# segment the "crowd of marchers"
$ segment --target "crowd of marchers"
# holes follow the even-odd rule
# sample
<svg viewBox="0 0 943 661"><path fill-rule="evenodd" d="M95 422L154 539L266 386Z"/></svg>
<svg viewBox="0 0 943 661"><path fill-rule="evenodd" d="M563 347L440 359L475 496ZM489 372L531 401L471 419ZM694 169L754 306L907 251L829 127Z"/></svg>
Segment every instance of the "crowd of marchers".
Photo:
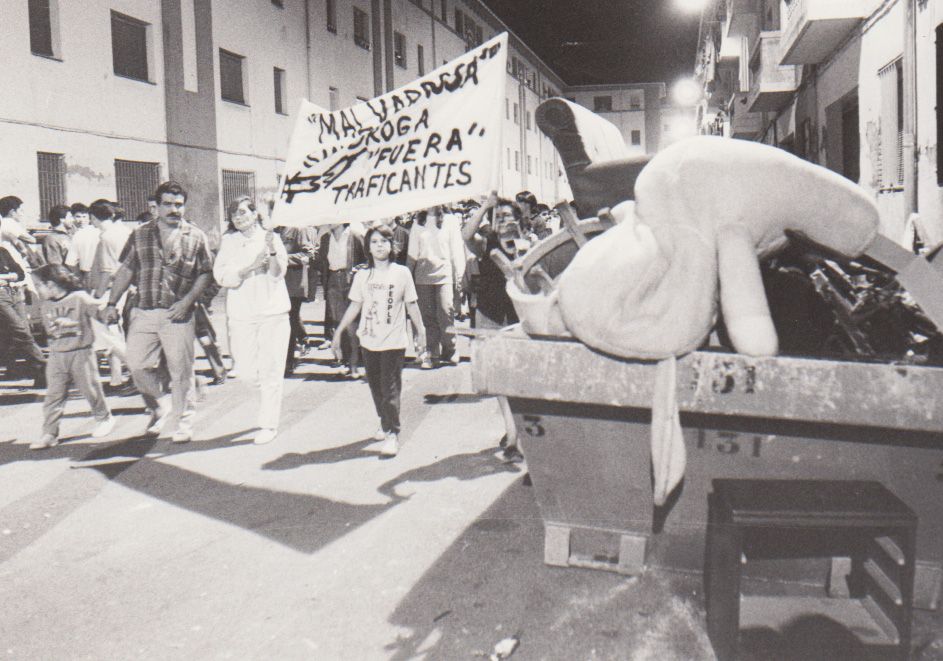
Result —
<svg viewBox="0 0 943 661"><path fill-rule="evenodd" d="M52 206L47 215L48 226L31 227L23 200L13 195L0 199L0 357L9 374L29 375L38 389L45 389L42 426L30 448L38 450L58 445L60 423L71 386L87 399L96 422L91 436L107 438L115 424L102 383L103 370L112 394L135 389L144 400L148 417L141 433L183 443L193 440L197 380L194 369L197 346L207 356L218 383L237 376L257 385L259 396L255 444L269 443L277 437L284 381L312 347L332 350L340 373L368 382L379 420L376 437L383 457L395 456L399 449L401 382L408 347L423 370L457 362L454 336L446 331L458 319L478 328L501 328L517 321L502 271L489 255L496 250L512 261L559 228L559 216L525 190L509 201L493 193L485 199L432 207L389 219L314 227L271 227L271 205L242 196L228 203L216 249L186 211L189 192L176 182L164 182L148 200L148 210L130 221L119 204L108 200ZM208 310L223 291L230 363L219 355ZM309 335L301 313L303 304L314 301L319 287L324 301L321 338ZM499 399L507 431L501 443L507 456L518 460L514 423L506 402Z"/></svg>

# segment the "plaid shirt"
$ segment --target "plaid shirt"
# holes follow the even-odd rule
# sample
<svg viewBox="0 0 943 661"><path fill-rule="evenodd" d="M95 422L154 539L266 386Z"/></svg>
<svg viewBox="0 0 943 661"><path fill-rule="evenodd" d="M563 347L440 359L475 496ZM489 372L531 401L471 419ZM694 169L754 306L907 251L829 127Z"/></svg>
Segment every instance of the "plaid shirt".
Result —
<svg viewBox="0 0 943 661"><path fill-rule="evenodd" d="M181 219L178 229L173 234L169 246L162 246L157 221L149 221L134 230L122 253L120 269L130 270L133 282L137 288L139 301L136 307L143 309L167 309L182 298L192 289L194 282L200 275L212 272L212 259L208 250L206 236L199 228Z"/></svg>

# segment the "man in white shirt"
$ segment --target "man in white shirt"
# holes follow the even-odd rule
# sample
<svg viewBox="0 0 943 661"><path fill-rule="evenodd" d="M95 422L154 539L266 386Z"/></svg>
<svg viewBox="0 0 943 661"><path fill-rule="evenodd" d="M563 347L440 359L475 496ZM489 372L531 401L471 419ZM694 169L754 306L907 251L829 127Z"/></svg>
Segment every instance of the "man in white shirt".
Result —
<svg viewBox="0 0 943 661"><path fill-rule="evenodd" d="M120 265L119 258L131 234L131 229L116 218L116 208L113 203L98 199L90 208L90 215L98 225L99 237L91 269L88 275L88 286L99 299L109 291L115 273ZM119 324L107 326L95 322L95 349L107 352L110 369L110 386L120 388L126 381L123 372L126 350L126 343Z"/></svg>
<svg viewBox="0 0 943 661"><path fill-rule="evenodd" d="M431 369L435 361L452 362L455 354L455 344L452 336L444 331L454 322L455 287L460 287L464 276L466 261L465 247L461 232L461 220L451 213L444 213L440 206L417 212L410 234L408 249L408 264L413 272L421 312L426 332L427 354L420 365L421 369Z"/></svg>
<svg viewBox="0 0 943 661"><path fill-rule="evenodd" d="M66 258L66 265L77 272L86 288L91 289L93 285L91 281L91 275L100 239L100 228L101 220L90 214L89 218L90 223L76 231L72 238L72 246ZM100 199L93 202L92 207L102 203L109 204L107 200Z"/></svg>

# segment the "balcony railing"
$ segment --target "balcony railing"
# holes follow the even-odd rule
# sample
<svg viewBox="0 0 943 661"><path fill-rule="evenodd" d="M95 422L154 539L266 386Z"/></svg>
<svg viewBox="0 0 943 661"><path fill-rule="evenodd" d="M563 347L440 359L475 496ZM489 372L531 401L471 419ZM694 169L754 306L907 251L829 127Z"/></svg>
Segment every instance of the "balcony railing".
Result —
<svg viewBox="0 0 943 661"><path fill-rule="evenodd" d="M787 10L781 45L781 63L785 65L812 64L821 62L837 49L850 33L866 18L872 14L880 3L880 0L790 0L787 5Z"/></svg>
<svg viewBox="0 0 943 661"><path fill-rule="evenodd" d="M799 78L799 68L790 65L784 66L780 65L780 31L761 32L754 45L750 60L750 88L748 104L752 112L766 112L779 110L787 104L798 86Z"/></svg>

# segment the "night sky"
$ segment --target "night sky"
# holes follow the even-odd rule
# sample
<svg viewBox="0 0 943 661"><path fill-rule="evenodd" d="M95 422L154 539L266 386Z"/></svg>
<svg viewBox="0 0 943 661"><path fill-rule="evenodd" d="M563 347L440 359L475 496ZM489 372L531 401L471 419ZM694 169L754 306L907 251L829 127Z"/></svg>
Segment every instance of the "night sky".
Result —
<svg viewBox="0 0 943 661"><path fill-rule="evenodd" d="M496 14L569 84L590 84L644 82L665 82L670 84L678 78L692 73L696 54L699 18L697 14L686 14L675 7L673 0L483 0Z"/></svg>

